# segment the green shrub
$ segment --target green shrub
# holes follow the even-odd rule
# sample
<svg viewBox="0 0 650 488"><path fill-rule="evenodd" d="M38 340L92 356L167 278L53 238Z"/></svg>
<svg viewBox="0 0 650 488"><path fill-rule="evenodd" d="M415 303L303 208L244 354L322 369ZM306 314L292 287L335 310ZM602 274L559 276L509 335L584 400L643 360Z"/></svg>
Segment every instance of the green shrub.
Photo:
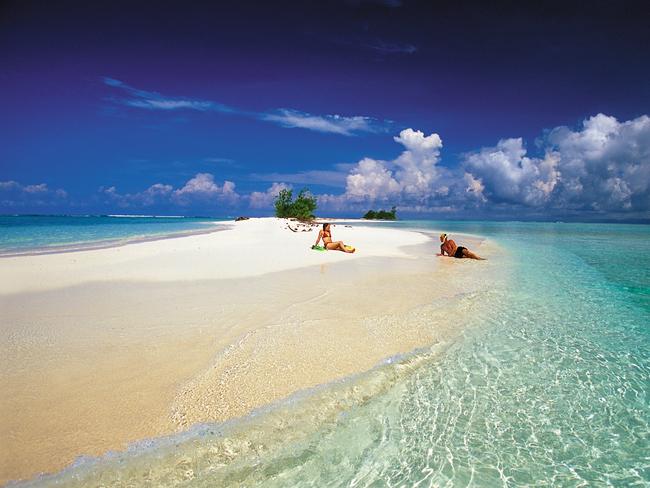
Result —
<svg viewBox="0 0 650 488"><path fill-rule="evenodd" d="M292 199L292 190L288 189L284 189L279 192L277 196L274 204L275 206L276 216L282 218L288 218L291 211Z"/></svg>
<svg viewBox="0 0 650 488"><path fill-rule="evenodd" d="M276 198L275 203L276 216L282 218L296 218L302 220L310 220L314 218L314 212L317 207L317 199L305 188L300 191L295 201L293 199L292 189L284 189L280 191Z"/></svg>

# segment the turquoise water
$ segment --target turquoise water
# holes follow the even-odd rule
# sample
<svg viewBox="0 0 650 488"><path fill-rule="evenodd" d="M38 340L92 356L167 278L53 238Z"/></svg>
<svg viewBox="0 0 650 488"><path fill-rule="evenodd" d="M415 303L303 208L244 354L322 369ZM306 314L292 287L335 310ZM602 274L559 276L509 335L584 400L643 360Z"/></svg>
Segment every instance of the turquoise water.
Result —
<svg viewBox="0 0 650 488"><path fill-rule="evenodd" d="M176 217L94 216L0 216L0 253L25 252L37 251L70 246L82 246L140 238L146 238L198 230L207 229L210 223L218 219Z"/></svg>
<svg viewBox="0 0 650 488"><path fill-rule="evenodd" d="M483 236L498 244L502 251L490 257L508 272L487 294L463 297L462 306L470 309L462 338L433 351L417 351L409 358L382 366L343 385L337 384L241 423L198 427L182 435L136 446L129 452L81 462L55 477L38 480L36 484L136 486L650 486L650 226L602 224L403 222L392 225ZM327 415L336 404L336 415Z"/></svg>

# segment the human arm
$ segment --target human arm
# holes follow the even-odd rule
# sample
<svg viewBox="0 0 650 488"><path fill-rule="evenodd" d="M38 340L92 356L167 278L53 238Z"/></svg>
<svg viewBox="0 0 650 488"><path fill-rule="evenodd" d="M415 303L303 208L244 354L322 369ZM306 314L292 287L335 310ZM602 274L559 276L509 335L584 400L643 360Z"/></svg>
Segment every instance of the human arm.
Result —
<svg viewBox="0 0 650 488"><path fill-rule="evenodd" d="M315 243L312 247L312 248L317 246L319 243L322 237L323 232L321 229L318 234L318 235L317 239Z"/></svg>
<svg viewBox="0 0 650 488"><path fill-rule="evenodd" d="M450 251L449 248L450 247L448 242L440 246L441 252L436 255L443 257L453 257L453 252ZM455 248L451 245L451 249L455 252Z"/></svg>

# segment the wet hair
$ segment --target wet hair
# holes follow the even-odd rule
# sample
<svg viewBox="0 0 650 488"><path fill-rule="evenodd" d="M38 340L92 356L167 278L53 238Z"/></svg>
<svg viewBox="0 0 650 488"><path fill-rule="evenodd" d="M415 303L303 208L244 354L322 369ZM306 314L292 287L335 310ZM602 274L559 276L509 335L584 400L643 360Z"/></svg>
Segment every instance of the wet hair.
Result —
<svg viewBox="0 0 650 488"><path fill-rule="evenodd" d="M328 223L323 223L322 225L322 229L325 230L326 230L326 227L330 224Z"/></svg>

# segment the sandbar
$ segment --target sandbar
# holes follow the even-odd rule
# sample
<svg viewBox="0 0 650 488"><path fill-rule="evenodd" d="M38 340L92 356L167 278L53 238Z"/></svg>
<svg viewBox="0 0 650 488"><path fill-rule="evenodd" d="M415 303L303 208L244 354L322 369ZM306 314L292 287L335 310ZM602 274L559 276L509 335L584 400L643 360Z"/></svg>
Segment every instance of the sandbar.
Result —
<svg viewBox="0 0 650 488"><path fill-rule="evenodd" d="M459 308L457 298L486 289L494 269L490 261L475 263L435 257L437 245L427 233L339 222L333 229L334 238L358 247L356 254L311 251L318 229L292 233L283 219L268 218L223 224L225 231L138 243L119 247L0 259L0 389L0 438L4 439L0 461L0 483L60 470L80 455L98 456L108 451L124 449L131 442L181 431L201 422L218 422L241 416L295 392L370 369L385 358L440 341L456 333L466 310ZM471 241L484 255L493 252L489 242Z"/></svg>

